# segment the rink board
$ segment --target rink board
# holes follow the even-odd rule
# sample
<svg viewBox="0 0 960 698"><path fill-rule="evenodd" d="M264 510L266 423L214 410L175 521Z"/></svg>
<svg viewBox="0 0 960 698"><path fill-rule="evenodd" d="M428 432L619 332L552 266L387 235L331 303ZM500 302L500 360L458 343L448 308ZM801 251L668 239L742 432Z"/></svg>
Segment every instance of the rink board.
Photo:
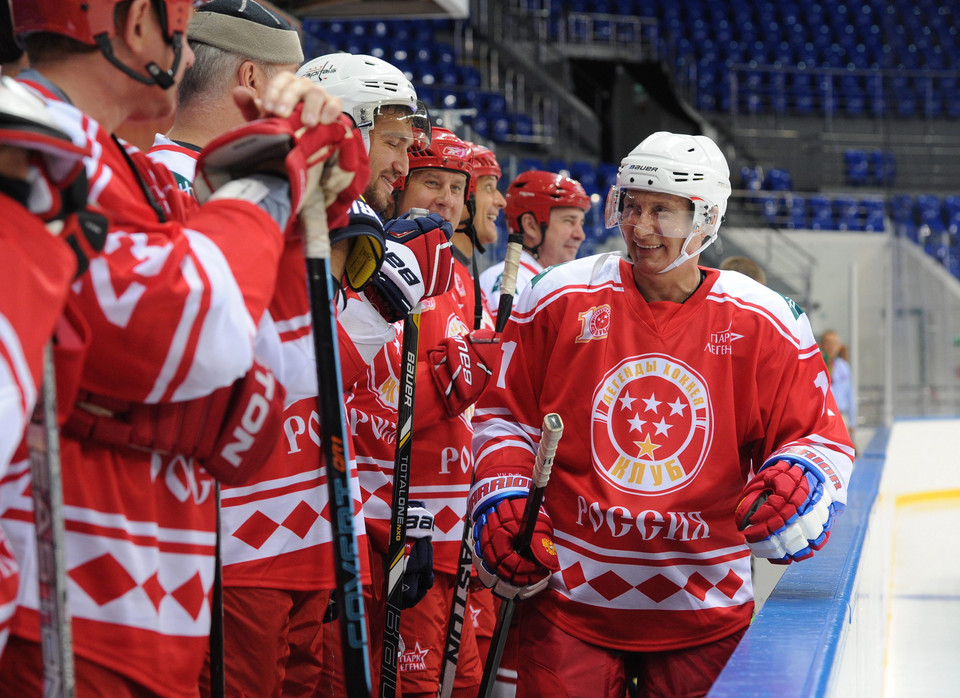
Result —
<svg viewBox="0 0 960 698"><path fill-rule="evenodd" d="M840 696L954 696L960 679L955 647L960 646L960 562L957 558L956 531L960 530L960 419L898 420L891 430L880 429L857 459L845 513L839 518L829 544L809 561L789 566L711 691L710 697L774 696L778 698Z"/></svg>

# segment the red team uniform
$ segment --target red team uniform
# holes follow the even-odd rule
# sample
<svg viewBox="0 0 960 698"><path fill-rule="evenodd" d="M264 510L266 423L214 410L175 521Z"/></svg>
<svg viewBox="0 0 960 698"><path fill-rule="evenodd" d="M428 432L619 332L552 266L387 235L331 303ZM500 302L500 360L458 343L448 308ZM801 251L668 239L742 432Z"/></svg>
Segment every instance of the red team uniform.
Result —
<svg viewBox="0 0 960 698"><path fill-rule="evenodd" d="M258 333L256 349L286 389L283 438L254 479L240 486L221 486L221 548L224 587L234 591L226 595L224 603L235 611L228 614L226 630L244 634L245 642L235 642L228 637L225 645L230 684L254 693L270 692L279 679L285 695L315 689L323 658L323 619L336 584L325 465L321 465L320 445L323 432L317 408L317 376L302 239L288 239L281 257L276 291ZM158 135L149 156L171 168L183 190L192 181L200 152ZM367 366L343 329L338 334L343 388L353 384ZM364 525L361 509L359 481L355 467L350 470L362 580L369 583ZM308 650L288 657L287 638L291 646Z"/></svg>
<svg viewBox="0 0 960 698"><path fill-rule="evenodd" d="M594 645L625 651L656 651L687 647L726 637L748 626L753 608L750 554L733 515L750 472L774 456L798 452L821 468L835 501L844 503L853 457L808 320L796 306L769 289L730 272L702 269L704 281L686 303L646 302L637 289L628 260L612 253L556 266L537 278L518 304L502 338L503 359L500 372L479 401L474 418L477 481L469 502L475 513L491 493L509 488L527 489L543 414L557 411L568 427L560 444L544 504L552 519L559 569L545 591L529 600L521 625L521 679L524 665L523 622L534 610L567 633Z"/></svg>
<svg viewBox="0 0 960 698"><path fill-rule="evenodd" d="M138 403L186 400L207 395L244 375L252 364L254 329L272 294L284 237L274 221L255 205L233 200L215 201L199 210L193 198L180 194L171 174L131 146L121 147L91 119L57 97L49 83L37 87L48 97L55 120L78 143L89 143L94 155L86 161L91 203L115 213L104 255L91 263L89 273L75 284L72 299L93 331L80 387L96 394ZM76 654L157 693L193 696L208 642L215 530L212 478L190 459L80 441L65 433L61 441L66 525L65 551ZM0 511L23 571L18 611L12 628L13 636L38 643L36 560L27 462L13 465L0 490ZM10 651L3 662L3 684L12 687L25 674L16 671Z"/></svg>
<svg viewBox="0 0 960 698"><path fill-rule="evenodd" d="M465 264L458 257L452 288L446 294L423 299L419 344L411 477L409 499L424 501L424 508L434 515L435 527L433 535L434 571L448 578L438 577L436 585L417 605L402 612L400 632L406 648L399 663L405 692L427 691L419 681L437 687L444 638L433 630L445 627L453 594L451 583L456 577L466 504L472 473L472 458L468 446L472 437L471 408L452 420L446 416L444 402L429 378L426 352L446 337L465 334L471 330L474 298L473 281ZM357 458L364 501L364 514L374 550L385 555L391 506L403 322L399 322L397 341L388 343L376 357L363 380L351 390L348 402L348 417L358 453ZM481 672L476 653L461 655L458 671ZM464 636L473 636L473 626L469 623ZM464 639L464 648L476 645Z"/></svg>
<svg viewBox="0 0 960 698"><path fill-rule="evenodd" d="M0 231L0 275L16 293L5 294L0 302L0 425L0 483L4 480L36 401L41 380L43 350L63 309L76 265L74 255L64 242L49 232L43 222L14 200L0 194L0 215L6 223ZM0 529L0 656L5 645L16 606L19 568L1 527ZM16 460L20 462L26 454L25 449L20 451Z"/></svg>

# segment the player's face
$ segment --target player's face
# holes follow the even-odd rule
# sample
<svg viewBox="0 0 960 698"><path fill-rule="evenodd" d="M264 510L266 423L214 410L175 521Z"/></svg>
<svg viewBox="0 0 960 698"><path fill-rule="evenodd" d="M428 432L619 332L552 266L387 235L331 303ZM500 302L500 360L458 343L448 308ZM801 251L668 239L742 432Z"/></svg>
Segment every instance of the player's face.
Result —
<svg viewBox="0 0 960 698"><path fill-rule="evenodd" d="M177 107L177 87L181 81L185 72L194 63L194 54L187 40L183 36L180 60L174 79L174 84L166 90L156 85L149 85L144 92L144 100L138 103L136 110L129 116L130 120L163 119L172 117ZM153 62L163 70L170 70L175 59L175 52L171 44L166 41L156 9L151 2L150 11L144 26L144 43L140 57L144 64ZM128 63L142 71L136 59Z"/></svg>
<svg viewBox="0 0 960 698"><path fill-rule="evenodd" d="M409 176L407 183L398 200L397 214L401 215L413 208L422 208L438 215L455 226L459 223L465 200L467 177L464 173L434 168L416 169Z"/></svg>
<svg viewBox="0 0 960 698"><path fill-rule="evenodd" d="M630 190L625 197L621 216L620 229L635 269L635 274L654 274L666 268L681 255L685 240L692 230L693 216L690 200L676 195L638 190ZM688 243L687 250L698 249L703 236L699 235ZM696 257L681 266L696 265Z"/></svg>
<svg viewBox="0 0 960 698"><path fill-rule="evenodd" d="M544 234L544 239L539 249L539 260L544 267L574 260L585 237L583 226L585 218L585 213L582 209L575 207L556 207L551 210L549 224Z"/></svg>
<svg viewBox="0 0 960 698"><path fill-rule="evenodd" d="M380 216L386 216L392 202L392 194L395 182L407 174L409 167L408 151L413 143L411 121L389 114L377 115L375 126L370 132L370 143L369 158L371 175L364 193L364 199Z"/></svg>
<svg viewBox="0 0 960 698"><path fill-rule="evenodd" d="M478 178L475 196L475 205L474 224L480 244L485 246L495 243L498 237L496 222L501 211L506 205L505 199L497 188L498 178L494 175L484 175Z"/></svg>

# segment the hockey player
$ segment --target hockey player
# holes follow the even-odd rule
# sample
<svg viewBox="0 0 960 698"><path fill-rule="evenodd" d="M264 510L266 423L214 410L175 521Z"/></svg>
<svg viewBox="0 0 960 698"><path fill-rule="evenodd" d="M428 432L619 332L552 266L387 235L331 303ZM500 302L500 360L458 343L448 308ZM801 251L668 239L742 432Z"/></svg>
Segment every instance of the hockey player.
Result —
<svg viewBox="0 0 960 698"><path fill-rule="evenodd" d="M854 451L836 407L807 317L791 302L742 275L697 266L700 253L715 240L730 192L728 165L718 147L707 137L658 132L649 136L621 161L615 187L607 200L608 227L620 226L630 257L612 253L570 262L544 271L522 297L502 336L503 358L499 377L480 398L474 418L477 479L468 502L475 521L475 565L482 579L501 596L526 599L519 626L518 696L542 695L624 696L631 678L637 678L639 695L704 696L750 622L753 606L749 552L784 563L807 558L826 543L834 518L844 507ZM513 548L544 414L556 411L569 426L560 444L528 559Z"/></svg>
<svg viewBox="0 0 960 698"><path fill-rule="evenodd" d="M193 57L184 37L192 2L185 0L69 0L13 0L14 27L34 67L18 76L45 98L55 122L92 155L84 160L90 181L90 201L106 211L112 221L104 253L74 285L68 301L80 313L89 338L80 378L83 399L75 404L61 441L66 519L65 554L74 634L78 693L195 695L209 633L215 521L209 471L228 482L249 474L278 440L283 392L269 372L253 363L253 331L273 293L285 233L293 235L302 202L321 195L335 202L326 210L332 226L340 223L353 196L352 172L366 178L365 160L352 130L340 120L340 104L311 83L280 74L268 87L261 103L242 97L245 116L277 115L233 135L200 169L212 195L202 207L179 191L170 172L109 135L127 119L167 118L176 105L176 86ZM28 468L15 465L0 491L4 522L24 570L18 610L0 667L0 683L9 694L28 695L41 692L42 671ZM306 170L335 165L342 174L320 192ZM127 431L103 433L101 417L132 414ZM245 162L232 147L239 142L276 155ZM250 408L264 419L244 422Z"/></svg>
<svg viewBox="0 0 960 698"><path fill-rule="evenodd" d="M363 136L370 160L371 174L360 203L382 217L393 214L393 184L408 174L411 154L421 152L431 144L431 128L428 116L413 87L399 69L374 56L340 53L321 56L303 65L297 74L310 78L343 100L344 108ZM392 469L396 420L396 383L392 383L392 406L386 416L363 417L358 427L358 416L364 408L357 402L357 395L367 395L376 405L372 412L386 409L370 394L369 377L376 374L375 365L385 366L387 350L393 350L398 363L401 322L389 327L389 336L380 334L381 344L387 344L349 392L347 413L356 452L361 489L369 493L383 486L384 471L371 460L371 449L384 452L383 466ZM395 244L408 237L407 245L419 239L416 266L430 266L422 254L435 250L440 253L431 273L424 272L419 293L428 297L444 293L451 287L453 268L452 248L447 240L453 229L438 216L432 215L416 219L396 219L385 222L388 251L409 255ZM363 585L368 622L373 685L379 684L386 606L383 596L383 555L386 551L391 492L387 492L385 509L376 497L363 506L369 541L371 583ZM351 332L365 332L353 321L358 304L371 302L393 321L404 317L419 301L410 288L406 294L390 293L385 285L374 282L360 293L348 292L344 323ZM424 528L416 527L403 583L415 601L420 576L432 575L431 550L427 512L422 509ZM336 662L325 662L322 689L329 695L342 694L343 678ZM381 273L392 273L397 291L404 285L393 264L385 264ZM380 389L389 394L390 384ZM328 645L327 655L337 648Z"/></svg>
<svg viewBox="0 0 960 698"><path fill-rule="evenodd" d="M406 648L400 664L404 696L436 695L449 615L457 573L466 495L472 478L472 459L470 453L472 404L489 380L496 344L475 345L468 337L474 325L475 292L468 265L474 247L468 235L460 231L453 235L456 263L453 289L425 304L421 318L410 491L411 500L422 501L436 521L433 537L435 582L421 602L401 615L401 634ZM469 146L446 129L435 128L430 149L411 158L411 172L397 187L397 209L424 208L453 222L460 222L474 168ZM455 695L475 694L482 673L473 625L466 622L461 640ZM391 370L396 371L400 363L397 359Z"/></svg>
<svg viewBox="0 0 960 698"><path fill-rule="evenodd" d="M542 171L532 170L520 174L512 181L507 190L505 213L509 233L522 233L524 240L518 272L515 302L534 277L547 267L575 259L580 246L585 238L583 227L586 212L590 210L590 200L579 182L563 175ZM480 286L486 310L496 319L503 266L502 262L490 266L480 276Z"/></svg>
<svg viewBox="0 0 960 698"><path fill-rule="evenodd" d="M288 393L282 444L254 481L220 490L222 507L225 665L228 692L249 695L308 695L331 692L321 677L329 664L340 664L337 627L322 623L335 585L330 524L318 515L327 505L324 469L318 467L322 427L316 409L316 380L302 244L294 239L285 247L276 292L268 310L280 333L281 346L277 372ZM151 155L168 162L189 181L197 145L203 145L240 117L229 95L234 83L258 96L266 85L257 77L267 72L296 69L299 58L299 39L295 31L267 9L249 0L215 0L199 8L190 23L189 36L198 61L182 83L180 111L168 138L159 136ZM365 368L364 357L370 358L392 334L392 325L377 316L372 307L351 303L339 337L345 387ZM382 224L374 212L360 202L351 207L348 226L331 231L331 239L355 244L363 238L364 249L383 242ZM407 94L385 93L395 108L393 127L398 129L405 111L407 144L412 143L412 115L418 110L412 84ZM373 324L381 327L380 337L361 336L355 346L346 335L360 323L362 336ZM254 525L263 519L291 524L271 526L266 537ZM237 70L228 74L234 81L216 73L232 57ZM447 234L431 228L426 235L434 245ZM373 151L371 173L381 166L381 158ZM347 284L362 287L366 282L356 274ZM300 74L309 76L318 59L305 65ZM348 99L342 108L350 115L353 103ZM365 537L360 536L360 551L365 556ZM336 653L322 650L327 639ZM360 508L358 488L355 494L356 508ZM379 279L372 284L378 288L386 281ZM368 341L379 341L372 352ZM418 280L425 273L415 269Z"/></svg>
<svg viewBox="0 0 960 698"><path fill-rule="evenodd" d="M44 350L60 320L71 282L87 268L90 256L101 249L106 235L106 218L84 210L87 192L81 159L88 154L55 125L41 100L7 76L0 76L0 212L6 224L0 230L0 264L7 291L0 300L0 479L5 477L10 460L23 461L25 453L14 454L18 446L25 447L23 436L41 386ZM18 584L18 567L4 533L0 527L0 656L5 646L15 608ZM69 376L64 372L61 390L70 384ZM60 345L66 348L68 338L62 337Z"/></svg>

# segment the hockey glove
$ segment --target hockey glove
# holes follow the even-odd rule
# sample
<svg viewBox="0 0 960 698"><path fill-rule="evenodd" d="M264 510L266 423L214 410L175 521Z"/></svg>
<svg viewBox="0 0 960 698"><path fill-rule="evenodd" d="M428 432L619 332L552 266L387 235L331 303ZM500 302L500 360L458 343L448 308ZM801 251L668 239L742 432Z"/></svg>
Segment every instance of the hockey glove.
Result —
<svg viewBox="0 0 960 698"><path fill-rule="evenodd" d="M89 267L89 259L102 251L106 238L108 223L105 216L87 210L88 185L83 163L87 150L75 145L50 117L43 101L14 80L0 75L0 145L24 150L23 171L0 173L0 191L14 199L47 223L47 229L53 234L61 237L71 248L77 261L77 278Z"/></svg>
<svg viewBox="0 0 960 698"><path fill-rule="evenodd" d="M427 356L431 378L444 399L445 409L448 417L453 418L460 414L477 400L485 388L491 376L498 366L500 353L499 336L492 329L473 330L469 335L459 335L445 338L438 346L428 351Z"/></svg>
<svg viewBox="0 0 960 698"><path fill-rule="evenodd" d="M835 515L843 511L843 504L833 499L830 486L820 469L805 459L794 455L780 455L769 461L745 487L736 510L736 519L739 530L743 531L748 546L756 556L769 559L774 564L787 564L810 557L827 543Z"/></svg>
<svg viewBox="0 0 960 698"><path fill-rule="evenodd" d="M314 192L322 190L321 204L327 209L327 223L330 228L345 225L348 207L359 195L369 175L369 167L361 140L344 114L336 122L304 128L300 122L302 103L288 119L274 117L252 121L230 130L211 141L203 150L197 164L197 173L194 186L198 200L202 203L212 198L235 198L236 188L221 189L229 183L256 173L276 174L287 178L290 186L290 200L294 222ZM292 223L285 226L288 233L294 228Z"/></svg>
<svg viewBox="0 0 960 698"><path fill-rule="evenodd" d="M434 583L432 537L434 526L434 519L432 514L424 508L424 501L409 501L406 520L406 558L402 583L402 591L401 608L409 608L417 604L427 593Z"/></svg>
<svg viewBox="0 0 960 698"><path fill-rule="evenodd" d="M360 291L372 280L381 267L385 250L383 227L379 217L363 200L357 199L350 207L346 225L330 230L331 246L342 240L351 240L351 245L344 270L344 280L353 291Z"/></svg>
<svg viewBox="0 0 960 698"><path fill-rule="evenodd" d="M517 550L515 541L520 531L520 525L527 495L505 493L491 498L491 503L475 516L473 528L473 564L482 583L500 597L508 599L525 599L543 590L549 582L550 576L560 568L552 538L553 528L550 517L541 506L530 545L531 557L525 557Z"/></svg>
<svg viewBox="0 0 960 698"><path fill-rule="evenodd" d="M265 463L279 439L282 429L285 390L266 367L256 362L249 372L230 386L222 388L205 397L182 402L154 404L131 403L89 394L81 395L65 426L67 434L109 445L193 457L216 479L227 485L239 485L249 481Z"/></svg>
<svg viewBox="0 0 960 698"><path fill-rule="evenodd" d="M386 320L394 322L404 318L423 298L439 295L450 289L454 272L451 239L452 226L435 213L413 219L408 212L404 217L391 220L383 225L387 244L387 253L380 271L366 292L369 299Z"/></svg>

